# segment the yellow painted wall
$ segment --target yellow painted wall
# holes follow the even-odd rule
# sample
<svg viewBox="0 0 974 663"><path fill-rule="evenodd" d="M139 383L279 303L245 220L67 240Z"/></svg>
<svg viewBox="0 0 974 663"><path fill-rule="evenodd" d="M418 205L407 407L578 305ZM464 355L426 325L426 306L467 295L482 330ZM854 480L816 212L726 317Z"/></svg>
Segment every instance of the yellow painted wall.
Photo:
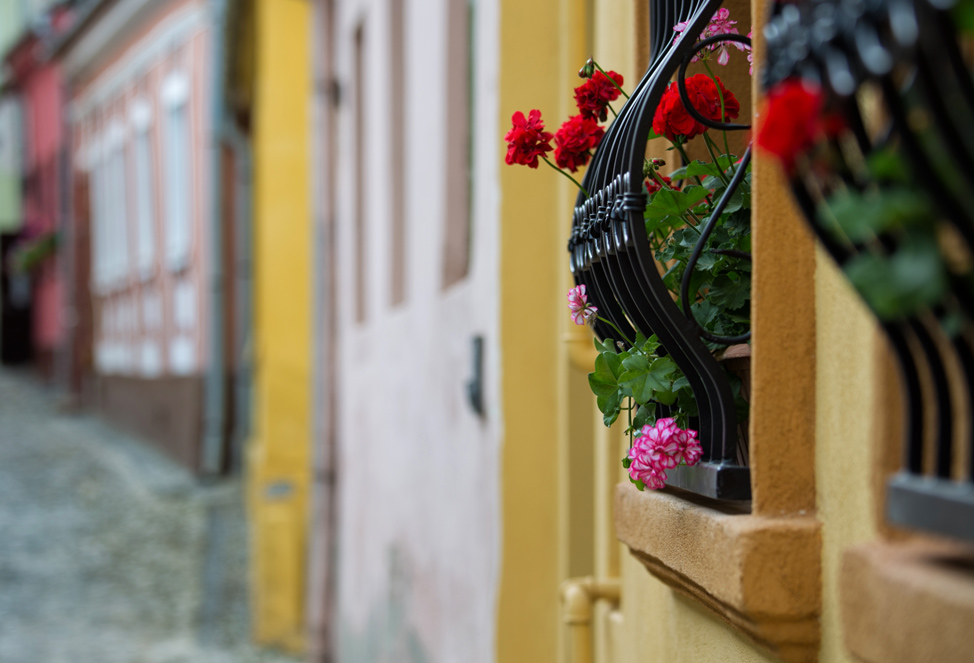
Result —
<svg viewBox="0 0 974 663"><path fill-rule="evenodd" d="M873 434L876 416L883 410L877 401L883 394L876 382L879 335L877 324L829 256L820 247L817 252L816 294L817 334L816 452L817 514L824 526L822 556L823 596L821 661L831 663L853 662L842 643L842 625L839 607L839 575L842 552L850 545L877 538L875 494L873 490L874 463Z"/></svg>
<svg viewBox="0 0 974 663"><path fill-rule="evenodd" d="M572 406L586 408L583 372L569 368L565 296L569 286L565 248L575 188L542 164L537 172L501 163L501 229L500 242L501 306L500 333L504 431L501 463L502 525L501 573L497 612L496 660L508 663L555 663L560 647L558 584L577 568L591 568L591 461L591 428L582 434L582 455L569 453L569 416ZM577 71L588 56L587 2L583 0L500 0L500 137L509 130L513 111L541 109L548 128L553 132L573 111L572 85L578 85ZM585 470L586 464L590 471L578 482L566 478Z"/></svg>
<svg viewBox="0 0 974 663"><path fill-rule="evenodd" d="M252 615L255 640L297 651L303 648L303 616L310 468L311 297L310 292L311 229L308 175L309 157L310 57L309 53L310 5L306 0L255 0L255 68L252 141L254 176L253 184L255 347L255 421L248 456L252 565Z"/></svg>

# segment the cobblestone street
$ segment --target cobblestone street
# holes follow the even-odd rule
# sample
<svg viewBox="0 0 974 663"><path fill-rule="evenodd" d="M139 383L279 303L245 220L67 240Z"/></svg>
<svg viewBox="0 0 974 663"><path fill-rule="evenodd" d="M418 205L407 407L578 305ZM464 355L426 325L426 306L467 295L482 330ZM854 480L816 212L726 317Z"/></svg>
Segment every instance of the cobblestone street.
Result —
<svg viewBox="0 0 974 663"><path fill-rule="evenodd" d="M57 409L55 398L29 377L0 370L0 663L289 663L297 659L255 649L249 643L246 579L246 533L238 479L204 487L150 446L112 429L94 416L66 414Z"/></svg>

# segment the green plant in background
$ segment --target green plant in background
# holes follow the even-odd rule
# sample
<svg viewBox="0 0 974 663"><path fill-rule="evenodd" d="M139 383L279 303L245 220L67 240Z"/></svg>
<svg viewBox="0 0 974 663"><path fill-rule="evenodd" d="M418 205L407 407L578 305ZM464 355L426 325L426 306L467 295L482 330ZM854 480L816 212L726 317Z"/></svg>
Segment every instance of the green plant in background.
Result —
<svg viewBox="0 0 974 663"><path fill-rule="evenodd" d="M19 274L24 274L35 270L48 258L55 254L59 243L58 233L54 231L49 231L27 240L23 240L12 249L9 263L11 272Z"/></svg>

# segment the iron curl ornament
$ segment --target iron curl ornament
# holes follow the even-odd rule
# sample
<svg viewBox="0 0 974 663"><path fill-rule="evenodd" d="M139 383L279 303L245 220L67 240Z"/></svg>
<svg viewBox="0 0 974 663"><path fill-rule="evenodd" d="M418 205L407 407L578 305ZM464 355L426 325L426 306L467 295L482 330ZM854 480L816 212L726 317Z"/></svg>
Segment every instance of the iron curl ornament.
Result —
<svg viewBox="0 0 974 663"><path fill-rule="evenodd" d="M749 128L735 122L742 105L708 65L713 53L719 66L729 62L730 47L749 52L751 35L741 37L720 0L650 0L650 64L630 95L623 88L623 77L590 60L579 74L588 81L574 91L580 114L569 119L553 134L546 130L539 110L513 114L506 162L538 168L543 161L578 186L568 243L569 265L575 284L567 299L575 323L593 325L598 353L589 381L607 426L627 414L631 447L623 463L639 489L674 485L719 499L748 500L750 496L747 444L741 424L748 410L740 378L714 357L725 346L747 342L750 337L750 147L739 160L731 151L726 132ZM682 167L672 171L663 158L647 158L648 140L666 139ZM684 146L699 135L712 161L690 159ZM706 72L687 77L687 65L700 59ZM714 128L724 137L722 148L706 133ZM587 165L581 182L571 175ZM610 103L624 96L618 112Z"/></svg>
<svg viewBox="0 0 974 663"><path fill-rule="evenodd" d="M973 24L974 6L969 0L809 0L775 5L765 31L768 65L763 77L769 105L757 138L758 149L779 159L789 177L794 196L811 229L877 318L898 364L906 406L904 417L903 470L888 482L888 518L895 523L974 541L974 427L960 424L963 415L974 413L974 191L969 182L974 169L974 85L960 43Z"/></svg>
<svg viewBox="0 0 974 663"><path fill-rule="evenodd" d="M692 287L696 264L708 249L708 239L749 172L750 148L737 164L727 164L734 175L721 185L722 195L713 207L708 220L694 228L699 235L678 286L679 306L664 280L651 244L644 215L649 201L644 183L646 142L653 136L653 120L676 73L683 106L703 127L724 130L748 129L748 125L730 123L721 108L721 123L699 113L689 99L685 81L688 63L699 53L729 40L750 47L750 39L737 34L720 34L696 41L720 8L720 1L689 3L651 2L651 26L683 24L685 38L673 39L673 31L653 30L651 40L652 61L642 79L606 132L583 179L573 214L569 265L577 286L584 286L603 317L593 325L600 339L637 339L655 336L659 341L659 353L672 359L691 389L697 412L695 419L703 456L699 464L674 468L664 482L719 499L749 500L750 483L745 450L741 449L738 411L739 389L712 354L715 346L747 342L750 332L725 337L707 330L695 317L692 308L697 293ZM656 403L657 419L673 413L674 404ZM737 250L734 258L748 263L750 254Z"/></svg>

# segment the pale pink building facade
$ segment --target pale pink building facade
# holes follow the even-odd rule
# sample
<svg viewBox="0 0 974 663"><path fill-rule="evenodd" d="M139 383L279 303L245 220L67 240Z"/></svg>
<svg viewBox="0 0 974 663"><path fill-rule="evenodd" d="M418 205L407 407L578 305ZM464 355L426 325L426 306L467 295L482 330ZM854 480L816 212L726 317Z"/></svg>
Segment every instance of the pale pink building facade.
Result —
<svg viewBox="0 0 974 663"><path fill-rule="evenodd" d="M191 467L199 465L203 382L207 356L207 298L205 262L208 251L207 207L216 188L209 183L208 158L210 71L209 18L206 1L109 0L98 3L59 49L70 91L69 116L75 196L87 197L93 361L99 402L108 415L158 440L169 452Z"/></svg>

